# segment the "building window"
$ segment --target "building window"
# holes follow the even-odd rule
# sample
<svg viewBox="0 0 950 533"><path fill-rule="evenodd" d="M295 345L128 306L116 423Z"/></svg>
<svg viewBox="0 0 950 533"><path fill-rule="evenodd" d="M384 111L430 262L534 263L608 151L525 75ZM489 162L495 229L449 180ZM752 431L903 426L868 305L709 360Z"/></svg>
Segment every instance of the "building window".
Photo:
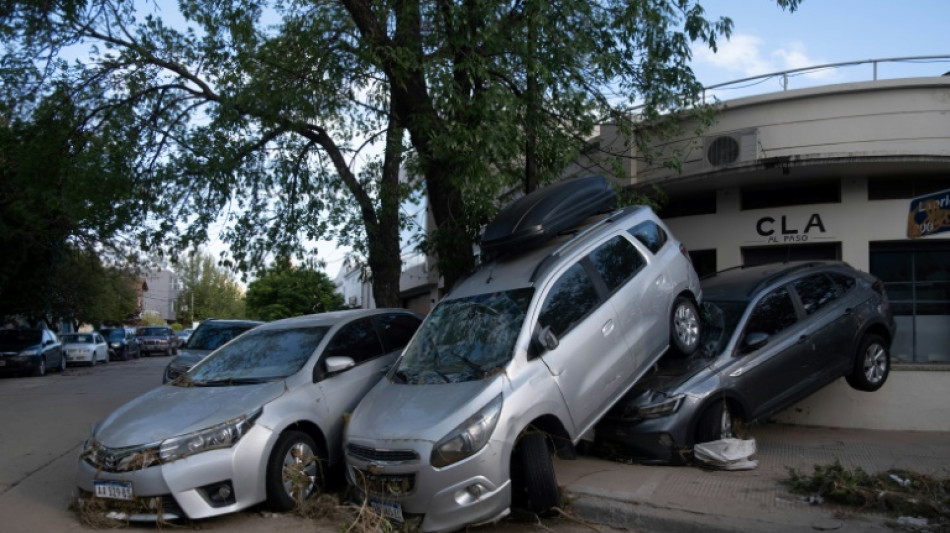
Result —
<svg viewBox="0 0 950 533"><path fill-rule="evenodd" d="M694 268L698 276L702 277L713 274L717 272L717 254L715 249L708 249L704 250L689 250L688 253Z"/></svg>
<svg viewBox="0 0 950 533"><path fill-rule="evenodd" d="M841 203L841 193L840 180L806 183L796 183L750 186L741 188L741 210L761 209L788 206L835 203Z"/></svg>
<svg viewBox="0 0 950 533"><path fill-rule="evenodd" d="M892 347L892 358L897 361L922 363L941 362L950 362L950 242L942 241L922 242L870 243L870 271L884 282L897 324L897 331Z"/></svg>
<svg viewBox="0 0 950 533"><path fill-rule="evenodd" d="M950 177L920 177L912 178L905 176L888 176L884 177L873 177L868 179L868 200L908 199L950 189Z"/></svg>
<svg viewBox="0 0 950 533"><path fill-rule="evenodd" d="M840 243L823 243L821 244L780 245L757 247L745 247L741 248L744 266L755 266L770 263L809 260L841 260L841 248Z"/></svg>
<svg viewBox="0 0 950 533"><path fill-rule="evenodd" d="M700 193L671 197L668 200L659 210L658 215L661 219L665 219L688 216L711 214L716 214L716 191L706 191Z"/></svg>

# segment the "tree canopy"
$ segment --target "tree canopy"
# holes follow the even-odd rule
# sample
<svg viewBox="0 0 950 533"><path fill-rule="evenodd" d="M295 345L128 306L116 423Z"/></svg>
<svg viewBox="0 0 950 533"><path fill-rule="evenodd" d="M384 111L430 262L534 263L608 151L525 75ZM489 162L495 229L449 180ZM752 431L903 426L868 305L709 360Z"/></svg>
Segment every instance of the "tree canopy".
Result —
<svg viewBox="0 0 950 533"><path fill-rule="evenodd" d="M213 256L204 250L188 255L184 260L180 260L176 269L181 286L177 311L179 322L201 321L210 318L246 318L244 290L237 281L231 271L218 265Z"/></svg>
<svg viewBox="0 0 950 533"><path fill-rule="evenodd" d="M364 255L373 277L375 299L380 306L398 305L400 202L412 193L425 193L437 228L425 240L449 286L474 266L473 248L482 226L495 211L498 194L514 188L529 190L555 179L567 163L576 157L596 124L610 122L632 136L635 125L656 122L661 115L703 111L697 106L700 87L688 65L692 43L713 47L732 30L729 18L710 20L696 0L266 0L178 1L178 12L128 0L14 0L3 3L0 19L4 24L3 98L23 106L55 81L85 113L79 131L104 132L126 161L136 200L149 219L137 233L142 244L185 246L206 240L210 225L223 219L234 265L245 271L262 270L270 257L307 257L306 241L332 238ZM78 47L91 52L79 62L62 59ZM775 0L780 7L795 10L800 0Z"/></svg>
<svg viewBox="0 0 950 533"><path fill-rule="evenodd" d="M344 307L343 297L336 292L335 286L326 274L312 265L294 267L289 260L283 259L278 261L273 267L265 271L260 277L249 284L246 296L246 306L249 317L261 320L268 321L309 314L339 310Z"/></svg>

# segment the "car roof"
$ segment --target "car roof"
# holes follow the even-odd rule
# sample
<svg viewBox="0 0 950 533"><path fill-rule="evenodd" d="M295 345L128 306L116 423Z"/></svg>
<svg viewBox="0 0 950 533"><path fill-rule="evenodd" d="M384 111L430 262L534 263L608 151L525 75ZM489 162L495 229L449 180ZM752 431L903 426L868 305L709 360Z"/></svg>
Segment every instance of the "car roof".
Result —
<svg viewBox="0 0 950 533"><path fill-rule="evenodd" d="M382 308L380 309L356 309L336 311L294 317L272 321L255 328L255 331L264 330L300 327L333 326L342 322L346 322L360 318L394 313L399 313L416 316L422 318L420 314L401 308Z"/></svg>
<svg viewBox="0 0 950 533"><path fill-rule="evenodd" d="M266 323L263 321L244 319L207 319L198 326L201 327L207 324L210 325L214 324L227 325L245 325L254 326ZM194 328L187 328L180 331L194 331Z"/></svg>
<svg viewBox="0 0 950 533"><path fill-rule="evenodd" d="M834 267L849 267L846 263L839 261L793 261L782 263L774 263L752 266L742 266L724 270L703 278L701 281L704 299L718 301L749 301L762 288L770 285L784 278L803 271Z"/></svg>
<svg viewBox="0 0 950 533"><path fill-rule="evenodd" d="M618 228L617 224L623 224L622 229L629 229L631 224L642 219L658 220L647 206L637 205L588 218L581 224L572 228L534 248L528 249L519 253L504 255L481 265L465 279L452 289L446 299L451 299L470 296L487 292L494 292L531 286L547 272L565 261L574 261L573 252L576 248L600 239L603 235L614 233Z"/></svg>

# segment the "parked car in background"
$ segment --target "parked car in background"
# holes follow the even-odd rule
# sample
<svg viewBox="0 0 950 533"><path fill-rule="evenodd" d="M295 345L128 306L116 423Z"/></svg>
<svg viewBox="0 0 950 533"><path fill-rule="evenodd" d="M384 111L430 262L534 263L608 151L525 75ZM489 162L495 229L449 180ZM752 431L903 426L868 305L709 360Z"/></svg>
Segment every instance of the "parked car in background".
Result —
<svg viewBox="0 0 950 533"><path fill-rule="evenodd" d="M700 351L690 358L663 358L655 371L645 378L596 426L596 443L602 450L652 462L682 462L690 459L692 445L734 436L740 424L765 420L842 376L857 391L877 391L886 381L890 368L890 348L896 326L882 281L839 262L797 262L731 269L703 279L703 303L704 329Z"/></svg>
<svg viewBox="0 0 950 533"><path fill-rule="evenodd" d="M176 332L178 339L179 348L184 347L187 343L190 336L193 332L193 329L189 328L188 329L184 329Z"/></svg>
<svg viewBox="0 0 950 533"><path fill-rule="evenodd" d="M163 384L175 379L186 372L199 361L211 352L243 333L264 323L260 321L229 319L208 319L201 323L178 354L166 367L163 376Z"/></svg>
<svg viewBox="0 0 950 533"><path fill-rule="evenodd" d="M165 326L144 326L136 329L136 334L142 355L145 356L156 354L171 356L176 352L177 348L178 339L171 327Z"/></svg>
<svg viewBox="0 0 950 533"><path fill-rule="evenodd" d="M103 336L96 332L89 333L69 333L63 334L59 337L68 364L87 364L94 367L98 362L109 363L109 351L108 346Z"/></svg>
<svg viewBox="0 0 950 533"><path fill-rule="evenodd" d="M138 340L133 329L121 327L115 328L103 328L98 331L105 339L107 343L110 355L110 360L119 360L126 361L140 356L140 350Z"/></svg>
<svg viewBox="0 0 950 533"><path fill-rule="evenodd" d="M259 326L208 355L182 379L160 386L117 409L94 428L79 457L77 479L82 498L96 497L107 506L110 500L120 505L134 498L145 503L142 509L160 509L166 519L178 517L196 519L232 512L265 502L271 510L287 511L322 487L326 476L342 459L341 443L344 419L393 361L421 323L422 316L399 308L343 311L284 319Z"/></svg>
<svg viewBox="0 0 950 533"><path fill-rule="evenodd" d="M33 329L12 329L0 330L0 373L9 374L20 374L38 376L45 376L48 370L56 370L63 371L66 367L66 360L60 341L55 333L47 329L31 328Z"/></svg>
<svg viewBox="0 0 950 533"><path fill-rule="evenodd" d="M700 327L697 306L701 298L700 282L684 249L648 206L635 206L611 212L615 194L605 178L572 179L532 193L504 208L484 232L481 250L488 261L456 286L431 312L392 370L370 391L350 417L345 436L348 481L364 492L371 506L384 515L400 519L405 513L422 516L421 531L445 531L500 518L514 505L540 514L550 512L561 503L550 451L569 458L583 435L669 348L691 354L698 346Z"/></svg>

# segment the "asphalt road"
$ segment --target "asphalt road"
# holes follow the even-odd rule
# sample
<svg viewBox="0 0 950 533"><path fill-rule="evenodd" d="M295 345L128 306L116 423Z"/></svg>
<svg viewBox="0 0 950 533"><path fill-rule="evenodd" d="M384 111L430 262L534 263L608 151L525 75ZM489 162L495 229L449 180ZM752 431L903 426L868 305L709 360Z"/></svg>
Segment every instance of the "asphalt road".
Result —
<svg viewBox="0 0 950 533"><path fill-rule="evenodd" d="M43 377L0 377L0 532L9 533L96 531L83 525L70 507L76 495L74 480L80 445L87 436L91 425L125 402L161 384L162 370L170 358L158 356L128 361L118 361L93 367L70 367L63 374L53 373ZM269 531L338 533L348 525L333 519L312 520L292 514L276 515L253 509L191 524L187 529L218 530L234 533ZM499 524L468 529L473 532L486 531L525 532L529 531L592 532L589 525L562 518L547 520L542 524L503 522ZM155 524L132 524L128 529L155 531ZM599 531L611 531L598 526Z"/></svg>

